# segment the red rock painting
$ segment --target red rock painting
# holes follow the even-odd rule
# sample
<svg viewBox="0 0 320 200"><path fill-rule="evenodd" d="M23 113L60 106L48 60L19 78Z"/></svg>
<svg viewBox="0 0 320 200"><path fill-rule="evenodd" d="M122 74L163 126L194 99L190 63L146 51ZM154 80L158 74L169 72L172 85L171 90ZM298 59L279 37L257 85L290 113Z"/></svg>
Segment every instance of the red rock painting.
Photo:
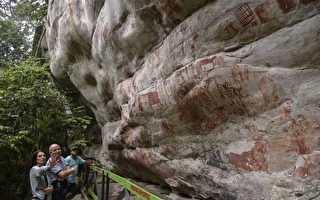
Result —
<svg viewBox="0 0 320 200"><path fill-rule="evenodd" d="M244 96L241 93L241 89L237 88L235 88L232 86L227 82L226 82L222 84L217 84L217 86L218 90L221 95L221 96L229 98L240 98L240 99Z"/></svg>
<svg viewBox="0 0 320 200"><path fill-rule="evenodd" d="M230 22L225 29L231 36L232 34L232 36L237 34L238 32L238 31L234 26L232 22Z"/></svg>
<svg viewBox="0 0 320 200"><path fill-rule="evenodd" d="M165 131L167 134L173 134L174 132L173 128L174 130L174 125L172 123L163 121L161 124L161 126Z"/></svg>
<svg viewBox="0 0 320 200"><path fill-rule="evenodd" d="M170 157L172 157L178 153L177 144L165 144L167 145L162 145L160 148L160 153L166 157L172 158Z"/></svg>
<svg viewBox="0 0 320 200"><path fill-rule="evenodd" d="M295 9L296 4L295 3L293 0L277 0L279 7L282 11L284 14L289 12Z"/></svg>
<svg viewBox="0 0 320 200"><path fill-rule="evenodd" d="M296 151L300 154L305 154L310 153L310 149L307 144L306 140L307 135L308 125L306 122L297 122L294 120L293 119L290 129L291 127L291 131L290 139L292 144L295 145L296 149Z"/></svg>
<svg viewBox="0 0 320 200"><path fill-rule="evenodd" d="M221 107L217 107L209 110L213 110L214 115L213 117L209 117L205 119L204 124L204 130L210 131L210 130L214 129L219 125L225 123L229 120L228 116L225 114L225 110L224 107L220 106Z"/></svg>
<svg viewBox="0 0 320 200"><path fill-rule="evenodd" d="M106 40L108 36L108 27L107 29L108 24L106 24L103 30L102 36L104 40Z"/></svg>
<svg viewBox="0 0 320 200"><path fill-rule="evenodd" d="M298 168L297 171L297 175L300 177L305 178L312 175L312 173L315 169L315 168L314 164L310 163L308 163L303 166Z"/></svg>
<svg viewBox="0 0 320 200"><path fill-rule="evenodd" d="M267 22L268 20L268 13L267 11L270 7L269 2L265 2L256 6L254 10L259 19L260 23L263 24Z"/></svg>
<svg viewBox="0 0 320 200"><path fill-rule="evenodd" d="M246 124L242 126L243 128L248 130L253 133L257 133L258 132L258 128L254 125L250 124Z"/></svg>
<svg viewBox="0 0 320 200"><path fill-rule="evenodd" d="M291 114L292 110L291 106L293 102L293 100L289 100L291 101L287 101L284 105L282 109L283 117L287 117L285 118L291 117Z"/></svg>
<svg viewBox="0 0 320 200"><path fill-rule="evenodd" d="M278 90L276 85L273 80L267 77L265 77L261 79L258 84L260 92L263 94L263 97L266 103L275 103L279 101L279 99Z"/></svg>
<svg viewBox="0 0 320 200"><path fill-rule="evenodd" d="M211 100L205 87L199 87L193 88L191 92L184 98L182 100L179 105L179 119L191 125L197 125L197 128L200 128L204 130L209 130L213 129L218 125L222 123L222 121L229 120L223 114L221 109L216 107L215 103Z"/></svg>
<svg viewBox="0 0 320 200"><path fill-rule="evenodd" d="M164 4L163 9L164 9L166 14L171 17L173 17L177 16L181 13L183 12L183 8L177 4L173 1L169 0L163 0L161 1L165 3Z"/></svg>
<svg viewBox="0 0 320 200"><path fill-rule="evenodd" d="M151 92L147 94L148 99L151 106L152 105L159 104L160 102L159 95L158 97L158 93L156 90L155 92Z"/></svg>
<svg viewBox="0 0 320 200"><path fill-rule="evenodd" d="M159 96L157 91L152 91L154 92L150 92L146 94L144 94L139 97L139 102L138 100L139 106L139 108L142 112L144 109L145 105L151 106L153 105L157 105L161 103L160 100Z"/></svg>
<svg viewBox="0 0 320 200"><path fill-rule="evenodd" d="M304 160L299 162L299 163L303 163L303 165L298 166L296 170L296 175L302 178L312 177L320 180L320 167L319 169L320 163L320 153L318 150L317 152L313 152L302 156L299 158Z"/></svg>
<svg viewBox="0 0 320 200"><path fill-rule="evenodd" d="M249 70L248 66L242 67L238 65L235 65L232 69L232 77L234 82L236 83L243 84L249 81Z"/></svg>
<svg viewBox="0 0 320 200"><path fill-rule="evenodd" d="M215 62L214 62L216 66L221 67L223 67L225 65L224 58L220 56L218 56L217 58L216 56Z"/></svg>
<svg viewBox="0 0 320 200"><path fill-rule="evenodd" d="M193 69L193 67L187 67L186 71L195 71L195 73L190 73L193 75L188 78L196 78L194 77L204 72L209 72L215 69L215 68L222 67L225 65L224 58L220 56L214 56L210 58L204 58L196 61L196 62Z"/></svg>
<svg viewBox="0 0 320 200"><path fill-rule="evenodd" d="M203 71L207 72L213 70L214 68L214 62L215 56L211 58L205 58L201 60L196 63L196 69L199 71ZM210 64L212 65L207 65Z"/></svg>
<svg viewBox="0 0 320 200"><path fill-rule="evenodd" d="M267 157L267 152L268 146L267 142L261 139L257 139L259 140L255 140L255 145L251 151L244 152L241 154L230 153L226 156L229 158L230 163L236 167L238 169L240 169L248 171L262 171L267 172L268 170Z"/></svg>
<svg viewBox="0 0 320 200"><path fill-rule="evenodd" d="M196 34L195 34L192 39L191 48L194 53L196 51L195 44L196 43L198 39L198 35Z"/></svg>
<svg viewBox="0 0 320 200"><path fill-rule="evenodd" d="M249 5L246 3L244 3L238 8L234 11L234 15L238 20L240 24L244 27L251 23L252 22L254 18L254 14L251 9Z"/></svg>
<svg viewBox="0 0 320 200"><path fill-rule="evenodd" d="M242 88L238 88L234 87L228 82L227 81L222 84L216 83L216 85L221 97L227 99L227 103L231 106L245 106L244 101L243 103L243 99L244 95L241 92Z"/></svg>

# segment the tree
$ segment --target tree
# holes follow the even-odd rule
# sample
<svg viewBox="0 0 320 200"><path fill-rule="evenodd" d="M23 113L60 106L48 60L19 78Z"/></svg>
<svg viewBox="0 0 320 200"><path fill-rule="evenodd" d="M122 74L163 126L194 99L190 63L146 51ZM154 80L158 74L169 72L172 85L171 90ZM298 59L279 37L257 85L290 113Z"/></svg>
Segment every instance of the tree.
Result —
<svg viewBox="0 0 320 200"><path fill-rule="evenodd" d="M3 60L3 61L11 63L24 60L28 57L30 46L29 42L27 40L26 35L26 31L23 29L21 29L21 25L12 19L2 20L0 18L0 56Z"/></svg>
<svg viewBox="0 0 320 200"><path fill-rule="evenodd" d="M16 64L17 62L22 61L29 57L30 55L34 55L39 42L42 39L41 36L45 19L47 7L47 1L43 0L4 0L0 2L0 55L2 62L4 61L12 64Z"/></svg>
<svg viewBox="0 0 320 200"><path fill-rule="evenodd" d="M29 26L29 29L33 31L33 37L32 44L31 53L33 57L37 57L41 56L41 53L39 53L39 44L41 43L42 37L44 34L45 29L44 28L45 20L47 12L48 2L47 0L21 0L19 4L16 7L15 12L15 16L21 21L26 21Z"/></svg>

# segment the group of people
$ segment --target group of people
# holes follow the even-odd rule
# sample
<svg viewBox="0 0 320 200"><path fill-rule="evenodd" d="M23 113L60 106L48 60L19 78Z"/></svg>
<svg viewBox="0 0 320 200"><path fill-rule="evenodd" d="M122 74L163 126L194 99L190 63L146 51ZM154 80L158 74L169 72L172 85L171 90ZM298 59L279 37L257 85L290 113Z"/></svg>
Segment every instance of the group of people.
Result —
<svg viewBox="0 0 320 200"><path fill-rule="evenodd" d="M32 157L33 166L30 171L30 182L32 193L32 200L67 200L72 198L76 194L78 189L77 180L77 173L79 165L84 164L91 165L92 163L86 161L81 158L78 154L78 148L71 148L70 155L65 158L61 157L61 147L57 144L52 144L49 148L50 157L47 161L46 155L43 151L39 150L34 153Z"/></svg>

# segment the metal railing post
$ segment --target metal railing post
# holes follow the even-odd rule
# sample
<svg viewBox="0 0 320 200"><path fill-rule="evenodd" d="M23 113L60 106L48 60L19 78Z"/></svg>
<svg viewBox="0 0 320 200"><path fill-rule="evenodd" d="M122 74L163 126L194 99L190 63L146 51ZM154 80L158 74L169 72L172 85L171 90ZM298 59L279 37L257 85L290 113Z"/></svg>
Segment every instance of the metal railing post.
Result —
<svg viewBox="0 0 320 200"><path fill-rule="evenodd" d="M109 183L110 185L109 173L107 173L106 180L107 178L106 183L106 200L110 199L109 198Z"/></svg>
<svg viewBox="0 0 320 200"><path fill-rule="evenodd" d="M98 195L100 194L98 190L98 182L97 173L95 170L94 175L94 180L95 178L94 183L94 191L97 195L97 196L99 200L102 198Z"/></svg>
<svg viewBox="0 0 320 200"><path fill-rule="evenodd" d="M102 175L102 185L101 183L102 187L101 194L101 198L102 200L105 194L105 176L103 172Z"/></svg>
<svg viewBox="0 0 320 200"><path fill-rule="evenodd" d="M86 166L85 170L84 174L85 172L84 179L84 183L86 190L88 187L89 182L88 184L89 181L89 170L91 170L87 167Z"/></svg>

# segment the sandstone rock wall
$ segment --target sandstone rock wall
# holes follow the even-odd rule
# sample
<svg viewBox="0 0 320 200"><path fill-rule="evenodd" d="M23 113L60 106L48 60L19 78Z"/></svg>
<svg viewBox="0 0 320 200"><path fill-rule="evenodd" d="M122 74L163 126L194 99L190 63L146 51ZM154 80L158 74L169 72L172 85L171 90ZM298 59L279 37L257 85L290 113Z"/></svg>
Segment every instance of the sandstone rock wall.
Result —
<svg viewBox="0 0 320 200"><path fill-rule="evenodd" d="M261 0L251 1L215 0L157 0L51 0L49 4L46 36L51 62L51 70L56 78L66 89L75 88L79 91L101 126L102 145L97 154L105 165L115 167L119 172L170 187L174 192L187 194L191 197L206 199L303 199L320 198L320 13L320 0Z"/></svg>

